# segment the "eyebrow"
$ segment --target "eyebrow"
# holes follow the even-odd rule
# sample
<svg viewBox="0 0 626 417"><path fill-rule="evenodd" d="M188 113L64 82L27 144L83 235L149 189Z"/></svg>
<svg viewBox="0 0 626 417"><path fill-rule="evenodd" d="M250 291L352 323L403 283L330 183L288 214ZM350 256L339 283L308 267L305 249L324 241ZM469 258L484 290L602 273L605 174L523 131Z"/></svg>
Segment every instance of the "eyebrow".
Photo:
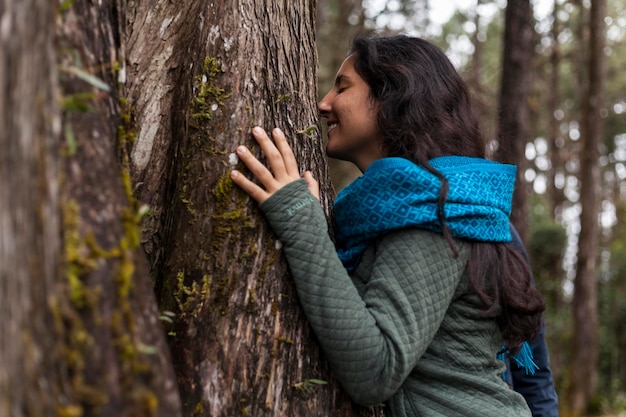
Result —
<svg viewBox="0 0 626 417"><path fill-rule="evenodd" d="M345 80L349 80L349 78L348 76L344 74L339 74L335 79L334 85L337 86L343 81Z"/></svg>

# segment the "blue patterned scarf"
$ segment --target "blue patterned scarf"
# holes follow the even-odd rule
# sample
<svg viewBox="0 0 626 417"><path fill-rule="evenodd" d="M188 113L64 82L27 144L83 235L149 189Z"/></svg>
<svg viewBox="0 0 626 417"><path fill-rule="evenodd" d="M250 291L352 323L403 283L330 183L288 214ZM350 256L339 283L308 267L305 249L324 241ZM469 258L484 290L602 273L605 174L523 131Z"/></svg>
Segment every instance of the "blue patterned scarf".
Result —
<svg viewBox="0 0 626 417"><path fill-rule="evenodd" d="M377 160L370 165L363 175L344 188L337 197L334 204L336 225L337 252L346 269L354 270L358 264L364 251L372 240L389 232L408 227L418 227L441 233L438 215L438 198L442 180L425 169L406 159L391 157ZM479 241L510 242L509 218L516 175L516 167L478 158L448 156L432 159L429 164L446 178L449 184L449 190L444 206L445 220L453 236ZM532 361L532 349L525 341L520 351L513 355L504 348L497 356L502 360L507 354L528 373L534 374L537 365Z"/></svg>
<svg viewBox="0 0 626 417"><path fill-rule="evenodd" d="M438 198L442 180L425 169L406 159L391 157L377 160L371 164L364 174L342 190L334 202L338 249L338 254L347 270L355 269L364 251L372 240L391 231L408 227L416 227L441 232L438 215ZM449 184L449 192L444 206L445 220L453 236L481 241L510 242L509 219L515 179L516 167L478 158L447 156L433 159L429 163L446 178Z"/></svg>

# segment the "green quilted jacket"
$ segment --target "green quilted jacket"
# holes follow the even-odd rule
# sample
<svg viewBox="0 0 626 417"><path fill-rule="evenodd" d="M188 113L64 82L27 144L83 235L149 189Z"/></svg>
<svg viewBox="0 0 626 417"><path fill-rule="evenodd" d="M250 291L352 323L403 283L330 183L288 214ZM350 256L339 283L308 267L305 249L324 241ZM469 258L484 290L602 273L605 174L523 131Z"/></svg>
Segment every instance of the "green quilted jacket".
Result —
<svg viewBox="0 0 626 417"><path fill-rule="evenodd" d="M371 244L354 273L348 274L336 254L334 245L327 232L327 222L319 203L309 192L303 179L286 186L259 206L281 242L305 313L318 338L333 371L342 386L356 403L363 405L384 404L387 417L424 417L447 416L484 417L499 416L510 417L531 415L523 397L509 388L500 376L506 367L495 357L503 340L494 319L483 315L478 298L472 292L465 269L470 247L461 241L456 241L460 256L454 259L447 242L440 234L412 228L390 233Z"/></svg>

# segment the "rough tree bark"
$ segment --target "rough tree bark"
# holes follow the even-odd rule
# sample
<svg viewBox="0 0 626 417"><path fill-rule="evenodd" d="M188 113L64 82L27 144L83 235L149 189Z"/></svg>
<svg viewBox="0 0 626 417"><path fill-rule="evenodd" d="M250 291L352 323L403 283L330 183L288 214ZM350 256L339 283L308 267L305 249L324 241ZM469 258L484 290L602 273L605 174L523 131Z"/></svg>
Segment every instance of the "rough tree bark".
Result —
<svg viewBox="0 0 626 417"><path fill-rule="evenodd" d="M129 151L136 196L152 208L142 239L149 257L162 310L174 316L168 331L185 416L237 416L375 415L381 411L354 407L331 378L300 308L278 244L252 201L233 185L228 173L237 162L232 155L237 145L245 143L258 153L249 133L252 126L280 127L286 132L303 169L311 169L324 187L322 205L328 210L331 192L317 124L316 93L316 55L314 29L315 3L307 0L239 3L231 0L220 2L179 1L174 3L129 2L127 91L138 136ZM317 380L328 381L328 385L316 385Z"/></svg>
<svg viewBox="0 0 626 417"><path fill-rule="evenodd" d="M139 246L139 215L131 191L128 171L118 159L118 139L128 138L120 117L121 99L117 93L115 75L120 56L120 2L64 2L34 1L2 2L2 58L0 68L3 85L10 86L0 100L0 112L3 118L2 151L1 202L2 230L0 253L2 324L0 363L0 415L14 417L40 415L77 416L180 416L180 404L166 341L158 317L158 312L145 258Z"/></svg>
<svg viewBox="0 0 626 417"><path fill-rule="evenodd" d="M583 98L583 110L581 127L583 146L580 156L580 200L582 208L580 219L581 228L578 241L577 264L576 276L574 280L574 294L572 306L574 315L574 330L566 408L566 416L580 416L585 414L597 387L597 372L598 350L597 346L599 321L598 312L597 285L600 229L599 220L601 193L601 185L599 160L600 154L599 148L603 141L603 119L601 115L604 100L605 36L604 19L606 15L606 0L596 0L591 3L590 16L590 32L587 62L589 79L587 91Z"/></svg>
<svg viewBox="0 0 626 417"><path fill-rule="evenodd" d="M500 88L498 133L499 145L496 155L496 159L502 162L513 164L518 166L516 186L513 198L513 208L511 220L517 229L523 241L527 242L528 209L527 204L528 185L523 175L528 165L525 156L525 146L530 139L528 99L530 90L531 76L530 72L534 48L533 39L533 20L531 4L529 0L511 0L507 2L505 17L505 30L503 48L502 77Z"/></svg>
<svg viewBox="0 0 626 417"><path fill-rule="evenodd" d="M57 83L53 50L54 20L54 8L50 0L0 0L0 81L3 87L0 91L0 223L0 416L52 415L55 408L54 392L47 386L39 382L58 377L58 370L49 354L55 343L47 306L48 299L55 284L58 260L61 247L58 196L55 192L58 186L59 163L57 159L60 116L55 96Z"/></svg>

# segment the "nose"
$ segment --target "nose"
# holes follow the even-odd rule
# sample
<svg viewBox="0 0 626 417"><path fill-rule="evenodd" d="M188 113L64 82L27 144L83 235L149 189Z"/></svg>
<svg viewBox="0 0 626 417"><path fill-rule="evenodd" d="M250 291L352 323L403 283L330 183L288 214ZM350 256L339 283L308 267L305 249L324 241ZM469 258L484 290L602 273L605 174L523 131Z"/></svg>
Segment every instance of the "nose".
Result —
<svg viewBox="0 0 626 417"><path fill-rule="evenodd" d="M318 103L318 109L322 117L327 117L328 114L331 110L331 102L330 95L332 90L331 89Z"/></svg>

